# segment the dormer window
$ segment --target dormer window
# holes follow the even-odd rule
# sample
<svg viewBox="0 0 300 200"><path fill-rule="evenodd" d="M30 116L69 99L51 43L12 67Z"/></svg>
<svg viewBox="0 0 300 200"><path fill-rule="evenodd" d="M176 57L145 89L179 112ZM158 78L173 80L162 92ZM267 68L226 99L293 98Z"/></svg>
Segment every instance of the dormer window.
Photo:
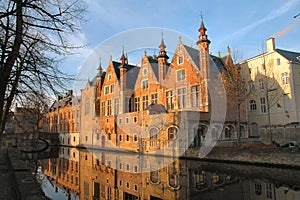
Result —
<svg viewBox="0 0 300 200"><path fill-rule="evenodd" d="M177 59L177 64L179 65L184 63L184 56L180 55L182 56L178 56Z"/></svg>
<svg viewBox="0 0 300 200"><path fill-rule="evenodd" d="M143 68L142 75L145 76L146 76L148 72L147 68Z"/></svg>

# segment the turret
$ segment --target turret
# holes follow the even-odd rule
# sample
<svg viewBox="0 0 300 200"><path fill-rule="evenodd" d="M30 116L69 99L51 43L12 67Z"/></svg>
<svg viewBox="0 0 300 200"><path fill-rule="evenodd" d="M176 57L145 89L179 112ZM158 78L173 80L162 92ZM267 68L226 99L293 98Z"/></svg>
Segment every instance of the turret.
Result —
<svg viewBox="0 0 300 200"><path fill-rule="evenodd" d="M162 82L165 78L166 77L166 73L167 61L169 57L168 57L166 52L165 50L166 46L164 42L163 35L162 33L162 35L161 42L159 46L160 52L159 50L158 61L158 73L159 71L158 78L160 83L162 83Z"/></svg>

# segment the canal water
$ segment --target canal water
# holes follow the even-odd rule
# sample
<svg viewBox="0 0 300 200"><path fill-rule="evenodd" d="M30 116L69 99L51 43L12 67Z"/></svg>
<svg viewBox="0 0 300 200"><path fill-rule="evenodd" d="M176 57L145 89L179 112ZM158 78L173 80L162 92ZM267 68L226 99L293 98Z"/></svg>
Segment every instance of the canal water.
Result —
<svg viewBox="0 0 300 200"><path fill-rule="evenodd" d="M173 158L148 155L141 155L107 151L103 151L95 150L91 151L72 148L63 147L36 157L38 166L36 175L45 194L51 199L64 200L74 199L87 200L105 199L110 200L136 200L140 199L151 200L159 200L164 199L171 200L175 199L182 200L188 199L231 200L258 200L262 199L287 200L293 200L300 199L300 171L293 169L271 168L262 167L220 163L216 162L206 162L195 160L177 159ZM31 155L29 159L34 159Z"/></svg>

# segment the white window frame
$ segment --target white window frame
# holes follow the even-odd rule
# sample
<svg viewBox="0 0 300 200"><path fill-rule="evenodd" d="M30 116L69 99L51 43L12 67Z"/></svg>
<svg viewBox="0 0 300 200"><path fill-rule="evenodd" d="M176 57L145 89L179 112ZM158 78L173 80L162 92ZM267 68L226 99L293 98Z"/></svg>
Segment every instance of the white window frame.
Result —
<svg viewBox="0 0 300 200"><path fill-rule="evenodd" d="M282 74L281 72L282 85L284 86L289 84L289 76L288 72L283 72Z"/></svg>
<svg viewBox="0 0 300 200"><path fill-rule="evenodd" d="M143 79L145 80L142 80L141 84L141 88L144 90L150 89L149 88L149 83L148 79Z"/></svg>
<svg viewBox="0 0 300 200"><path fill-rule="evenodd" d="M260 97L260 102L261 112L262 114L266 114L267 110L266 99L265 97L261 98Z"/></svg>
<svg viewBox="0 0 300 200"><path fill-rule="evenodd" d="M186 79L186 70L184 69L178 69L180 70L176 70L176 81L178 82L187 80Z"/></svg>
<svg viewBox="0 0 300 200"><path fill-rule="evenodd" d="M177 64L180 65L184 63L184 56L183 55L179 55L177 58Z"/></svg>

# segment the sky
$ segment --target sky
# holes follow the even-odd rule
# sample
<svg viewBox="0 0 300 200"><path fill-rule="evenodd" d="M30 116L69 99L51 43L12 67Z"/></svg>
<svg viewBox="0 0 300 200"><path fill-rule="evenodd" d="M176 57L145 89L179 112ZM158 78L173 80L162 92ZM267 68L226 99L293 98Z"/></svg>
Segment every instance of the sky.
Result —
<svg viewBox="0 0 300 200"><path fill-rule="evenodd" d="M158 48L163 32L163 37L167 46L167 50L171 55L175 49L178 42L177 38L182 37L185 42L194 47L197 48L195 44L198 39L201 14L207 29L207 35L211 42L210 47L210 52L217 56L219 51L223 56L227 54L227 46L239 52L239 56L244 60L261 53L261 47L269 37L275 37L275 44L277 48L300 52L300 16L294 18L300 11L300 0L242 0L229 0L225 1L217 0L187 0L183 1L169 0L93 0L84 0L87 5L86 20L82 25L82 31L69 39L78 45L86 45L86 47L77 51L73 56L68 56L62 66L62 70L70 74L85 74L78 79L86 80L91 79L97 73L96 69L99 64L100 60L104 69L106 68L110 57L114 60L118 60L124 47L125 52L129 52L129 61L137 64L139 59L138 57L142 58L142 53L137 53L139 48L144 52L144 48L148 48L147 54L154 54L158 52L150 48ZM142 43L142 39L153 45Z"/></svg>

